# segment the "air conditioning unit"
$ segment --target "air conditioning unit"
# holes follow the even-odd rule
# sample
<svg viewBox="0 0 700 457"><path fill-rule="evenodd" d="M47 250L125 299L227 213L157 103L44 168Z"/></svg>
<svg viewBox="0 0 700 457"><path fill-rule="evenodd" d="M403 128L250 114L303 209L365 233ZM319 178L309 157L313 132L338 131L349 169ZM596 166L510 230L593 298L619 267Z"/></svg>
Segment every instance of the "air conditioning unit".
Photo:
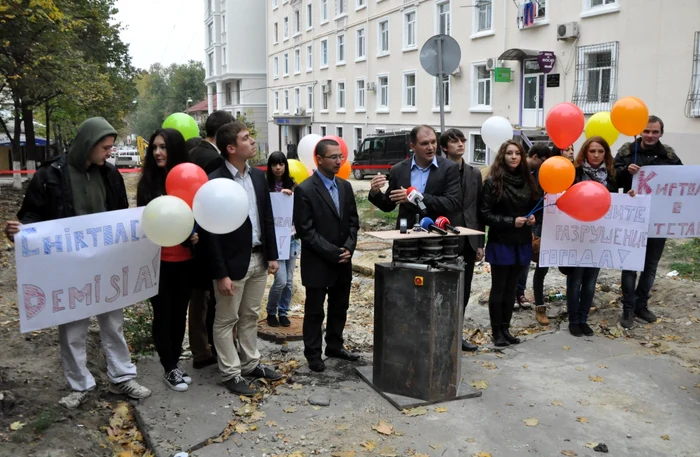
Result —
<svg viewBox="0 0 700 457"><path fill-rule="evenodd" d="M460 77L462 72L462 66L460 65L450 74L454 77Z"/></svg>
<svg viewBox="0 0 700 457"><path fill-rule="evenodd" d="M557 26L557 40L564 40L575 39L579 37L579 27L578 22L569 22Z"/></svg>
<svg viewBox="0 0 700 457"><path fill-rule="evenodd" d="M323 84L322 85L322 92L325 94L329 94L331 93L331 89L330 80Z"/></svg>
<svg viewBox="0 0 700 457"><path fill-rule="evenodd" d="M372 82L368 82L370 83L367 83L367 90L370 91L376 91L376 83Z"/></svg>
<svg viewBox="0 0 700 457"><path fill-rule="evenodd" d="M487 71L494 71L495 69L498 65L498 58L492 57L494 58L487 58L485 66Z"/></svg>
<svg viewBox="0 0 700 457"><path fill-rule="evenodd" d="M305 116L306 114L306 108L301 107L297 107L299 108L296 108L295 115L298 116Z"/></svg>

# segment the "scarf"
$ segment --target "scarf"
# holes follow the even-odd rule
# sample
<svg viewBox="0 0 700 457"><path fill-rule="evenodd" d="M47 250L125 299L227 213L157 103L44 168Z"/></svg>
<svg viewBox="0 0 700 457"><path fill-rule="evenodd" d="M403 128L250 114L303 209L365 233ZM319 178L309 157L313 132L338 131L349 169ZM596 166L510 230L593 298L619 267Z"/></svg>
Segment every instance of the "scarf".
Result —
<svg viewBox="0 0 700 457"><path fill-rule="evenodd" d="M594 168L585 160L582 164L582 168L583 172L588 179L594 181L598 182L602 184L607 187L608 175L608 170L603 162L598 168Z"/></svg>
<svg viewBox="0 0 700 457"><path fill-rule="evenodd" d="M531 201L531 191L530 187L520 174L515 174L507 171L504 175L503 190L503 194L501 200L510 201L514 203L517 206L525 205Z"/></svg>

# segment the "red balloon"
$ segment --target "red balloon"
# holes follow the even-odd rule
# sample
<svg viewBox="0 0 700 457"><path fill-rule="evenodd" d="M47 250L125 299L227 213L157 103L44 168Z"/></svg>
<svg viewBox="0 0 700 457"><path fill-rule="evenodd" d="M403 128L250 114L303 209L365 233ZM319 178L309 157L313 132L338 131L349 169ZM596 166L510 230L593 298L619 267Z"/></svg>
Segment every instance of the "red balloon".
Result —
<svg viewBox="0 0 700 457"><path fill-rule="evenodd" d="M193 163L181 163L168 172L165 184L167 195L174 196L183 199L191 208L195 195L201 186L208 182L208 178L206 172L200 167Z"/></svg>
<svg viewBox="0 0 700 457"><path fill-rule="evenodd" d="M573 144L580 136L584 129L585 120L583 113L579 107L569 102L556 104L549 112L546 119L546 130L555 145L562 150L567 148Z"/></svg>
<svg viewBox="0 0 700 457"><path fill-rule="evenodd" d="M556 200L556 206L567 215L577 220L585 222L590 222L598 220L604 217L610 209L612 201L610 193L606 187L600 183L593 181L582 181L572 186L561 196Z"/></svg>

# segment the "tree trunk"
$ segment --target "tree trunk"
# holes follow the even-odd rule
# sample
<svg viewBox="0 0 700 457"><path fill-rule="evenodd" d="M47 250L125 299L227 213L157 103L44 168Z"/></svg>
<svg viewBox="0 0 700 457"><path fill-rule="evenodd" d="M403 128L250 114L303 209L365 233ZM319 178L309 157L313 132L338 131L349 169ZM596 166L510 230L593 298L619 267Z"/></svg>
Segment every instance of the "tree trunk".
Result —
<svg viewBox="0 0 700 457"><path fill-rule="evenodd" d="M12 150L12 162L22 162L20 142L21 136L21 124L22 126L21 107L20 102L18 98L14 98L14 128L13 137L11 138Z"/></svg>
<svg viewBox="0 0 700 457"><path fill-rule="evenodd" d="M45 148L44 161L52 157L52 152L50 141L51 136L50 129L50 116L51 112L49 102L46 102L45 107L46 126L45 130L46 130L46 144Z"/></svg>
<svg viewBox="0 0 700 457"><path fill-rule="evenodd" d="M33 110L27 105L23 103L22 109L25 138L25 156L27 160L37 161L35 135L35 131L33 123Z"/></svg>

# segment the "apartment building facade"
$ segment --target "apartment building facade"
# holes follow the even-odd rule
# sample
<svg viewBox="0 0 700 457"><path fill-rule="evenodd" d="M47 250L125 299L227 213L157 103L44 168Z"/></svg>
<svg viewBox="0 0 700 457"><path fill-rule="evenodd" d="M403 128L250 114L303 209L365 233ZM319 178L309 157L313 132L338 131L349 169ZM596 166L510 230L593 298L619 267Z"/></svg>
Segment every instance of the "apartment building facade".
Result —
<svg viewBox="0 0 700 457"><path fill-rule="evenodd" d="M265 30L266 6L264 0L204 0L205 8L205 52L204 64L206 72L205 84L207 85L207 107L209 114L216 109L223 109L235 115L244 114L248 120L254 121L258 133L256 139L261 149L265 149L268 142L267 83L266 63L267 35Z"/></svg>
<svg viewBox="0 0 700 457"><path fill-rule="evenodd" d="M438 90L443 90L446 104L446 127L460 127L468 137L468 160L477 165L490 163L496 153L485 146L479 135L480 125L491 115L507 117L514 126L514 132L530 139L542 138L546 111L563 100L578 104L587 115L610 110L615 100L631 94L645 101L651 112L663 118L667 127L662 141L674 146L686 163L700 163L692 149L700 140L700 1L691 0L267 0L267 44L269 133L271 150L286 150L286 143L296 144L306 133L333 134L344 138L352 150L357 149L362 139L373 133L407 129L422 123L439 126ZM440 33L450 34L461 46L461 66L440 83L421 68L419 57L422 45L433 35ZM631 139L620 137L616 146Z"/></svg>

